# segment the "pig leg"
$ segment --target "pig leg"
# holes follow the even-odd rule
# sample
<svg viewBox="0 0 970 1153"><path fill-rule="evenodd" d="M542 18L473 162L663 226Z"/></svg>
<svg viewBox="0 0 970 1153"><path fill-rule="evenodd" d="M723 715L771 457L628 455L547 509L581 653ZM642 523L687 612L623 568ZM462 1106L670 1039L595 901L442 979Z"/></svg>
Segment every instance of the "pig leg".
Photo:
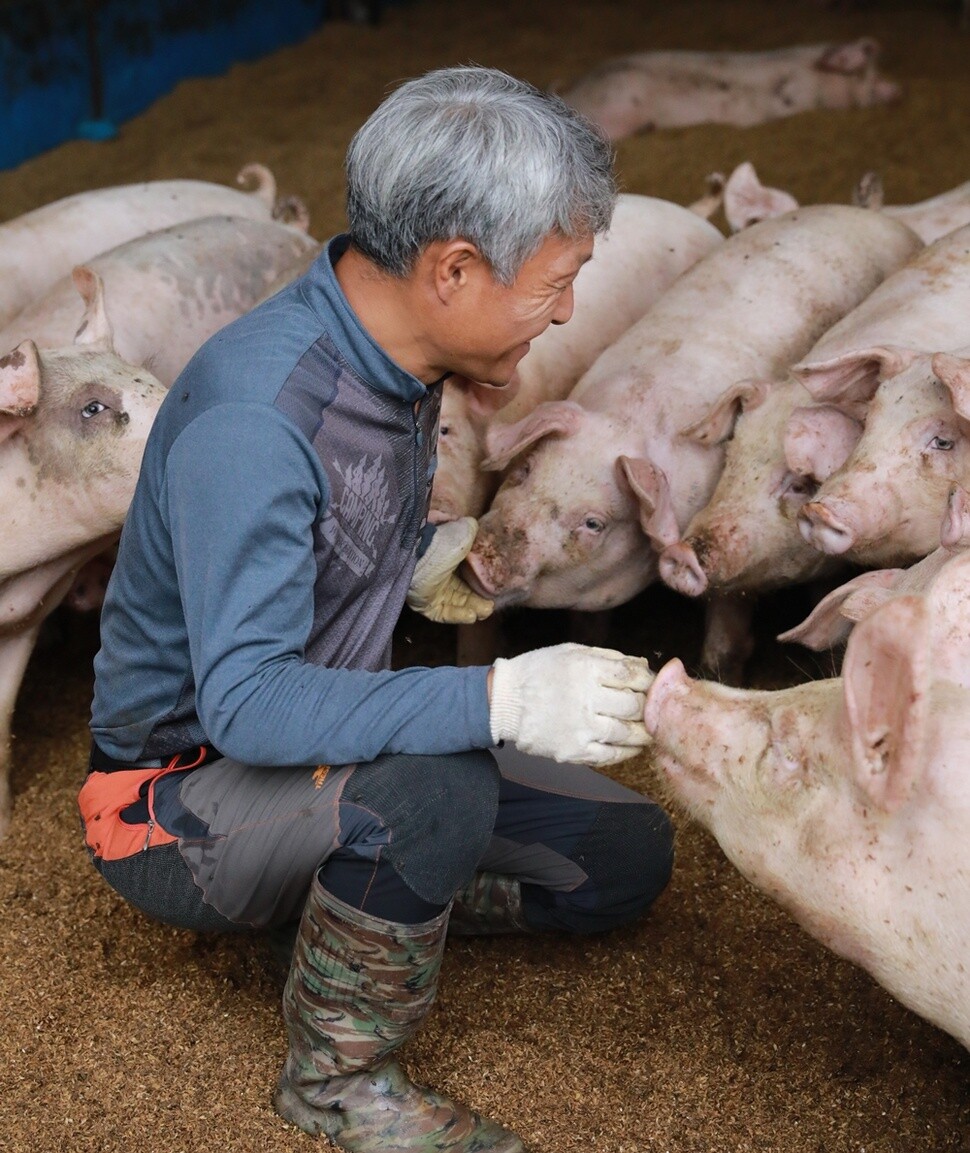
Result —
<svg viewBox="0 0 970 1153"><path fill-rule="evenodd" d="M751 597L733 594L718 594L710 597L705 607L705 633L700 662L704 674L725 684L736 686L742 684L744 667L754 648L754 642L751 627L754 603Z"/></svg>
<svg viewBox="0 0 970 1153"><path fill-rule="evenodd" d="M12 809L12 797L9 780L12 755L12 722L17 695L41 625L39 621L30 627L7 635L0 639L0 841L6 836L10 824Z"/></svg>

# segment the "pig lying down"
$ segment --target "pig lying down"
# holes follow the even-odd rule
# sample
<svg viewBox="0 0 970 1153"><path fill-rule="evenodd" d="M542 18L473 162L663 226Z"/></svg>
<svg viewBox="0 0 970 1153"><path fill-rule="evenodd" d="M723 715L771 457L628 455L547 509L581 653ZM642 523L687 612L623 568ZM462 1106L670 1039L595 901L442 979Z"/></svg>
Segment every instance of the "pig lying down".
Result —
<svg viewBox="0 0 970 1153"><path fill-rule="evenodd" d="M59 603L82 565L116 541L131 499L147 435L166 388L147 371L121 361L113 351L106 319L97 300L89 310L77 345L43 352L29 339L0 358L0 490L6 493L4 534L0 543L0 838L6 833L12 812L9 779L11 721L19 688L42 621Z"/></svg>
<svg viewBox="0 0 970 1153"><path fill-rule="evenodd" d="M970 1046L970 853L967 839L970 811L970 552L944 566L924 594L897 597L858 624L849 639L841 677L775 691L742 690L688 678L678 659L661 668L648 694L644 720L655 742L647 754L671 795L714 834L725 854L746 878L783 906L814 938L863 968L903 1004Z"/></svg>
<svg viewBox="0 0 970 1153"><path fill-rule="evenodd" d="M658 51L632 55L607 61L559 93L562 98L598 125L611 140L619 140L638 132L712 122L748 127L811 109L864 107L896 100L901 94L899 86L877 74L878 44L872 37L836 44L816 44L759 52Z"/></svg>
<svg viewBox="0 0 970 1153"><path fill-rule="evenodd" d="M165 180L86 191L43 206L0 225L0 265L5 271L0 283L0 326L62 278L76 265L137 236L198 217L223 214L269 221L277 210L276 183L272 173L262 165L250 164L239 171L239 183L256 182L252 193L197 180Z"/></svg>

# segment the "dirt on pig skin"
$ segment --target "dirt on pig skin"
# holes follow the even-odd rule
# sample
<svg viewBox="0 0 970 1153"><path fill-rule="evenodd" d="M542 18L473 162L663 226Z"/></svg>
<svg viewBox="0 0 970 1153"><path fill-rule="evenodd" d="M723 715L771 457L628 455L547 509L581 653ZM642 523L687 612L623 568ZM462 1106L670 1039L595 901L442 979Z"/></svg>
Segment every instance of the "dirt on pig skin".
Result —
<svg viewBox="0 0 970 1153"><path fill-rule="evenodd" d="M918 1153L970 1150L970 1053L898 1004L862 971L832 955L741 878L707 835L678 815L677 859L671 884L642 922L598 938L528 936L453 940L446 950L438 1002L402 1055L413 1076L459 1098L517 1132L534 1153ZM879 172L888 204L925 200L970 179L970 39L951 0L887 0L830 9L811 0L601 0L409 0L385 9L377 26L330 20L306 41L216 78L185 81L106 142L72 141L0 175L0 215L5 219L85 188L178 176L232 183L243 164L257 160L273 169L282 195L299 195L309 208L311 234L322 240L344 226L343 155L354 131L395 83L435 67L474 62L503 68L543 87L565 84L608 57L660 48L753 50L874 35L882 44L881 70L906 88L900 103L866 109L810 112L748 129L711 125L639 136L618 144L618 169L623 189L690 204L704 193L706 177L751 160L761 179L806 203L850 200L863 173ZM85 773L96 618L63 613L33 656L15 716L13 830L0 847L0 1004L0 1148L16 1153L192 1153L221 1148L238 1153L308 1153L327 1145L282 1122L270 1097L287 1047L279 1010L281 977L255 939L198 935L153 923L117 898L92 870L81 841L74 797ZM703 606L660 586L614 611L606 643L660 663L678 655L694 673L702 639ZM747 678L752 687L775 687L833 673L836 658L774 643L773 636L807 616L806 590L783 590L758 603L758 645ZM449 664L455 631L406 613L396 635L397 664ZM567 639L568 613L519 610L503 614L504 641L513 652ZM630 788L656 791L646 761L638 757L609 771Z"/></svg>

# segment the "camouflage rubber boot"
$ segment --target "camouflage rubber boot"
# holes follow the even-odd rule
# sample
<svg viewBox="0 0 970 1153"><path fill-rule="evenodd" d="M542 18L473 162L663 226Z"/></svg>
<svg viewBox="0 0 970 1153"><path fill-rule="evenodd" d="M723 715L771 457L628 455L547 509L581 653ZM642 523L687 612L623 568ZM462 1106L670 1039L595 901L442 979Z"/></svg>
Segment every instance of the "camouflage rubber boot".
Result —
<svg viewBox="0 0 970 1153"><path fill-rule="evenodd" d="M523 916L520 881L505 875L479 871L465 888L456 894L447 931L456 936L491 935L531 931Z"/></svg>
<svg viewBox="0 0 970 1153"><path fill-rule="evenodd" d="M280 1115L310 1134L325 1134L339 1147L357 1153L526 1153L518 1137L450 1099L411 1082L391 1054L415 1031L434 1000L448 922L448 910L424 924L406 925L381 920L347 906L314 880L304 913L283 998L283 1011L289 1034L289 1051L273 1101Z"/></svg>

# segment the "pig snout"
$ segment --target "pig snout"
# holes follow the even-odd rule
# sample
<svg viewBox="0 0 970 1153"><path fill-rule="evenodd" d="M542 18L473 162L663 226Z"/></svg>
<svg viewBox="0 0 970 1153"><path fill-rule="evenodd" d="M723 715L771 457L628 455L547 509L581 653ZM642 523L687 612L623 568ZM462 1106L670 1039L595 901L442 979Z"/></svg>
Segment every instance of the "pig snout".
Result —
<svg viewBox="0 0 970 1153"><path fill-rule="evenodd" d="M530 575L520 559L525 542L505 532L493 534L480 524L479 533L460 570L461 576L476 593L493 600L499 605L506 605L518 602L525 598L531 585Z"/></svg>
<svg viewBox="0 0 970 1153"><path fill-rule="evenodd" d="M678 658L674 658L661 668L654 679L647 693L644 711L644 724L650 735L656 738L665 708L670 702L689 693L690 682L682 663Z"/></svg>
<svg viewBox="0 0 970 1153"><path fill-rule="evenodd" d="M855 543L856 534L847 522L845 511L833 502L824 499L807 502L800 511L798 518L799 529L805 541L818 550L830 555L840 555L848 551Z"/></svg>
<svg viewBox="0 0 970 1153"><path fill-rule="evenodd" d="M691 542L686 539L667 546L659 558L659 570L661 578L667 585L686 596L695 597L702 595L708 587L708 578L698 558L697 553Z"/></svg>

